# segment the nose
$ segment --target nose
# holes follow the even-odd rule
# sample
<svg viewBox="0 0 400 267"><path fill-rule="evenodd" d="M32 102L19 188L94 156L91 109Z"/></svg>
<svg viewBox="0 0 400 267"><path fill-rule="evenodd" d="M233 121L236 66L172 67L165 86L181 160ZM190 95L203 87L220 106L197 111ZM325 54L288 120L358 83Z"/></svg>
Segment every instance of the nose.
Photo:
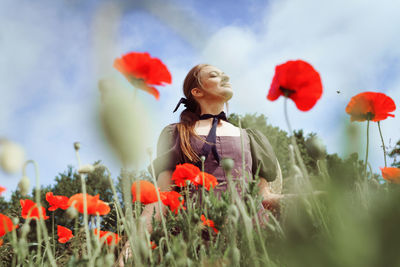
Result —
<svg viewBox="0 0 400 267"><path fill-rule="evenodd" d="M223 74L221 80L223 83L228 82L229 82L229 76L228 76L225 74Z"/></svg>

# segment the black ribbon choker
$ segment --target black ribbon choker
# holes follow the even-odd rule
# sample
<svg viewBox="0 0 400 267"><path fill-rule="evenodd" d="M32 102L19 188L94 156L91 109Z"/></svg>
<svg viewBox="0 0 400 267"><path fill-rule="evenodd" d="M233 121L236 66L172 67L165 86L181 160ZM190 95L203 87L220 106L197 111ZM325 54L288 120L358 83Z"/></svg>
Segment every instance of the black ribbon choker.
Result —
<svg viewBox="0 0 400 267"><path fill-rule="evenodd" d="M201 155L202 155L206 158L207 158L210 152L211 149L215 158L217 161L219 165L220 159L216 147L216 129L220 119L227 121L228 121L224 112L223 111L217 115L207 114L205 114L201 115L199 119L202 120L213 118L212 125L212 126L206 139L207 142L203 145Z"/></svg>

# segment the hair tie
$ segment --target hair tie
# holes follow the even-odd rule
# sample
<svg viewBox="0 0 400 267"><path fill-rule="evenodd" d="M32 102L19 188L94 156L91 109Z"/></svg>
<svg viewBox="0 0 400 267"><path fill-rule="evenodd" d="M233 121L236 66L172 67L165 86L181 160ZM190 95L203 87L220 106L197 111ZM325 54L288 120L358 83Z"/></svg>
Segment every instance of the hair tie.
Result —
<svg viewBox="0 0 400 267"><path fill-rule="evenodd" d="M186 108L190 111L192 111L192 106L188 99L187 99L183 97L179 100L179 101L175 108L173 112L176 112L181 104L183 104L185 107Z"/></svg>

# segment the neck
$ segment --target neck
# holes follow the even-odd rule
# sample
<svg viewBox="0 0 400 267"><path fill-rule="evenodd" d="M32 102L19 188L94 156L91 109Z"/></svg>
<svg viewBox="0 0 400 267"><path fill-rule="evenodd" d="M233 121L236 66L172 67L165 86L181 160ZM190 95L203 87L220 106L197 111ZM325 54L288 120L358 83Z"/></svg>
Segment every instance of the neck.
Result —
<svg viewBox="0 0 400 267"><path fill-rule="evenodd" d="M224 103L218 102L214 102L216 103L210 103L204 104L200 103L201 107L201 115L205 114L209 114L216 115L220 113L224 110Z"/></svg>

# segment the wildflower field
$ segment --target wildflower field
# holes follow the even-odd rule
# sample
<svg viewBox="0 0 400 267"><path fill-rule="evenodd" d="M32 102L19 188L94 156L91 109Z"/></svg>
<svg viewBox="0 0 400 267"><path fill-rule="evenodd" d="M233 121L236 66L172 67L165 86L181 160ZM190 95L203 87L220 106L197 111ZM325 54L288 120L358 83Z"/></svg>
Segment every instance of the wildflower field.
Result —
<svg viewBox="0 0 400 267"><path fill-rule="evenodd" d="M368 161L368 150L363 161L355 154L344 160L335 155L327 154L322 141L314 133L305 137L302 131L292 132L286 107L291 99L301 111L311 110L323 93L320 75L308 62L297 60L278 65L267 97L270 101L284 96L284 106L289 132L268 125L263 115L230 116L230 122L240 127L257 128L269 138L281 165L283 176L283 197L273 203L264 204L265 211L261 213L262 199L258 194L258 173L251 177L249 185L235 184L230 173L236 163L226 157L221 163L230 181L226 191L217 198L212 189L219 184L215 177L188 163L177 165L171 178L180 190L163 192L156 188L152 152L148 150L150 172L123 169L116 183L107 167L98 162L82 166L79 154L82 145L77 142L73 144L79 165L59 174L54 186L40 187L39 177L25 175L27 166L37 166L33 159L17 165L15 154L3 149L1 161L3 168L9 172L22 166L23 176L10 201L1 200L0 228L1 244L0 262L2 266L111 266L115 265L154 266L398 266L400 262L396 246L399 235L400 168L381 166L382 173L374 174ZM135 111L126 99L134 95L121 89L111 81L100 81L99 86L113 91L104 100L100 111L104 131L116 153L126 167L136 161L140 140L134 134L138 133L131 121ZM157 58L153 58L147 53L131 52L116 60L114 65L137 89L146 91L159 98L158 90L152 86L170 82L171 78L167 67ZM391 98L380 92L364 92L350 99L346 110L351 120L366 123L366 140L370 126L378 126L393 115L396 106ZM151 234L147 229L141 216L144 206L154 203L168 207L166 214L159 220L153 219ZM383 158L399 154L398 148L386 152L382 133ZM29 192L29 182L37 181L34 190ZM188 197L194 189L202 197ZM8 141L3 146L18 146ZM235 190L242 185L242 195Z"/></svg>
<svg viewBox="0 0 400 267"><path fill-rule="evenodd" d="M238 30L235 25L244 22L234 16L233 23L211 38L202 31L220 25L213 20L208 21L203 17L195 18L194 11L178 1L166 2L151 0L128 3L121 1L83 5L83 9L96 6L96 11L79 12L77 3L63 3L62 8L70 9L77 21L57 24L61 31L53 34L65 38L66 46L49 49L43 44L47 54L57 50L68 61L68 36L61 36L64 30L90 13L91 30L73 31L73 38L93 42L87 51L81 42L74 59L93 53L93 71L84 63L68 66L58 62L66 76L55 77L55 84L47 84L46 78L14 84L25 87L31 83L41 87L62 85L68 88L76 79L74 69L88 77L94 77L95 91L99 101L94 109L98 131L121 168L119 174L112 172L100 152L96 161L89 164L83 152L93 149L81 140L70 140L70 153L77 164L60 169L52 184L46 184L39 171L49 166L40 166L35 158L26 159L26 150L10 136L0 134L0 172L19 176L16 188L5 186L5 180L0 179L0 266L277 266L400 266L399 242L400 232L400 134L386 131L385 123L398 120L398 100L386 86L390 83L383 78L394 74L400 60L390 57L391 48L382 48L387 65L376 59L368 70L380 69L376 79L369 72L362 75L364 83L356 84L357 79L350 74L343 79L343 73L370 63L354 51L368 47L374 52L376 43L363 41L345 56L331 60L320 70L321 63L313 60L322 54L334 53L335 49L359 43L346 30L344 45L341 40L335 43L335 27L346 28L358 14L339 8L340 14L323 29L310 27L323 22L322 15L336 10L331 6L317 9L319 1L304 1L304 9L311 10L313 20L304 12L308 26L299 33L295 25L283 27L291 19L290 10L301 14L296 1L267 1L268 16ZM249 60L249 64L237 67L237 81L249 102L243 98L239 103L257 103L262 98L266 105L279 105L279 109L261 113L228 113L227 120L236 127L257 131L268 139L282 172L267 183L271 195L260 194L259 184L266 183L259 171L266 166L260 158L257 173L234 173L235 166L245 166L244 135L240 136L242 161L236 162L230 158L221 158L220 164L227 178L226 191L216 192L221 185L216 177L205 171L205 156L199 162L181 162L175 165L170 178L173 184L171 190L162 190L156 164L164 154L158 143L156 152L147 143L150 107L171 96L162 92L182 76L182 67L206 58L207 53L224 58L219 61L225 67ZM340 150L353 152L345 156L329 152L318 132L308 132L307 126L299 129L298 113L307 117L329 93L331 105L338 106L331 94L345 98L346 105L334 114L345 119L349 126L338 125L330 110L323 114L323 120L310 121L322 129L328 123L335 132L343 131ZM356 23L356 32L364 30L377 40L395 39L392 32L380 35L385 27L366 27L376 18L367 12L366 19ZM263 95L255 94L260 86L254 77L265 71L274 75L263 80ZM50 73L51 65L41 55L40 63L32 67ZM148 13L160 36L145 32ZM212 15L230 14L227 6L212 2L218 11ZM128 42L117 34L139 36L132 45L115 45ZM67 158L64 151L53 149L49 157ZM334 80L342 78L347 87L343 89L332 86ZM279 127L270 122L273 115L280 116L282 123ZM136 15L135 28L124 20L132 14ZM181 38L189 50L179 49L175 38ZM256 62L256 58L264 56L264 47L270 63ZM371 153L379 151L380 165L371 159ZM295 42L304 43L305 48L290 50ZM35 56L20 50L26 62ZM250 10L256 14L256 1L249 1ZM150 224L144 217L154 207ZM182 104L189 110L189 103L181 100L173 113ZM313 48L310 43L318 43L327 50ZM68 93L56 92L59 102ZM174 73L168 62L181 67ZM154 47L166 49L161 53L153 53ZM36 35L35 31L26 30L22 35ZM381 13L392 19L391 13L385 9ZM362 12L364 6L358 3L355 10ZM85 136L84 129L77 129L77 135ZM396 135L396 140L388 140L388 134ZM370 89L379 81L383 87ZM30 113L23 107L17 114ZM245 13L245 7L239 7L237 13ZM346 9L351 1L340 2ZM144 158L148 167L139 167ZM39 29L36 38L43 42ZM208 38L218 45L208 45ZM173 55L168 60L159 55ZM337 63L341 69L329 68ZM76 117L86 112L79 109ZM0 69L5 78L9 73ZM26 97L38 97L36 92ZM273 20L275 12L281 16ZM390 26L399 24L389 20ZM196 55L192 58L186 56L191 53ZM27 11L21 6L21 14ZM80 98L88 97L80 92ZM372 130L380 135L371 135ZM0 49L4 38L0 38Z"/></svg>

